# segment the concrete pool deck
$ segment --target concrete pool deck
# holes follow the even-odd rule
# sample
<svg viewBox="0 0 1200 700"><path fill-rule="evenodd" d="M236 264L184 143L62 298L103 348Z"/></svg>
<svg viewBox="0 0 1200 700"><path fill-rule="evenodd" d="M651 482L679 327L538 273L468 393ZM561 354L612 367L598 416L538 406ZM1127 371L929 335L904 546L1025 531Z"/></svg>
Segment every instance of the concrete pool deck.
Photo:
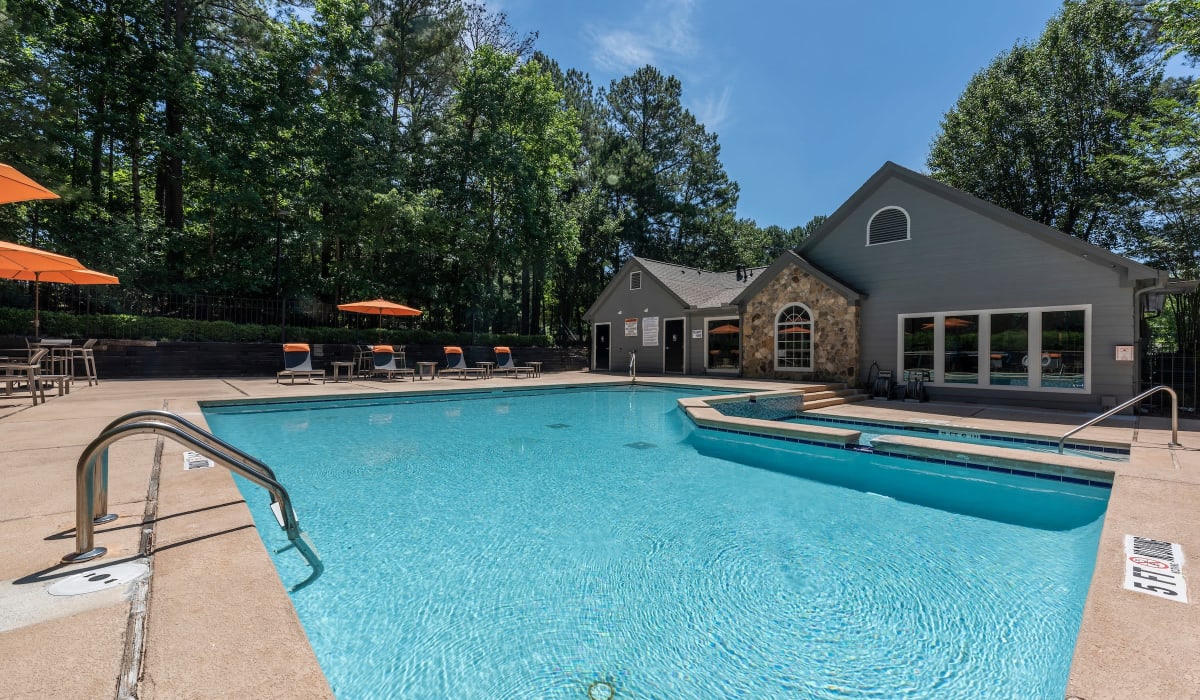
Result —
<svg viewBox="0 0 1200 700"><path fill-rule="evenodd" d="M224 469L182 470L183 446L149 435L130 436L111 447L109 506L121 518L96 528L96 544L108 548L108 555L79 565L60 565L61 556L75 550L75 466L84 447L114 418L139 409L167 409L204 426L198 401L324 396L347 397L403 391L443 391L622 382L622 376L569 372L533 378L466 381L276 384L273 378L107 381L31 407L28 397L0 395L0 641L1 697L278 698L325 698L333 696L231 474ZM1130 462L1096 461L1095 469L1114 472L1114 483L1066 695L1084 700L1200 697L1200 588L1186 604L1124 590L1124 535L1131 534L1179 543L1191 559L1200 553L1200 421L1181 420L1180 448L1169 448L1169 422L1164 418L1120 416L1083 432L1080 437L1131 443ZM961 428L1057 436L1092 416L1078 413L995 408L982 405L871 401L822 409L819 414L931 423ZM45 589L70 575L135 561L149 564L150 576L99 592L69 597L50 596ZM641 382L716 386L754 391L797 387L789 383L697 377L642 377ZM1053 552L1030 552L1029 567L1054 566ZM303 523L305 503L295 505ZM1189 561L1184 574L1198 570Z"/></svg>

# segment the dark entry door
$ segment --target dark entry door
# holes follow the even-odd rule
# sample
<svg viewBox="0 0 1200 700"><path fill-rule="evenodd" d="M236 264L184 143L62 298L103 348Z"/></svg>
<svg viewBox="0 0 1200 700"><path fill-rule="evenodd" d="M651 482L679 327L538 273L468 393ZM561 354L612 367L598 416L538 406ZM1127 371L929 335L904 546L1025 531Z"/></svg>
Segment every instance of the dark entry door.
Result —
<svg viewBox="0 0 1200 700"><path fill-rule="evenodd" d="M606 323L595 325L595 348L594 369L597 371L609 371L610 367L610 332L611 324Z"/></svg>
<svg viewBox="0 0 1200 700"><path fill-rule="evenodd" d="M685 347L684 334L684 319L667 319L664 326L664 373L684 373L684 351Z"/></svg>

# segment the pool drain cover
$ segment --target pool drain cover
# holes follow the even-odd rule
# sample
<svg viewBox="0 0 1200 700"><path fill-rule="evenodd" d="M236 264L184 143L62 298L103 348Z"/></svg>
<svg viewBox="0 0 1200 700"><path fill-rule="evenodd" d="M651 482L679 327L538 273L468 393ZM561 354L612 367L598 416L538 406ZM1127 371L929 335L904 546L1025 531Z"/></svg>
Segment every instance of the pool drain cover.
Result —
<svg viewBox="0 0 1200 700"><path fill-rule="evenodd" d="M107 589L133 581L145 575L149 570L148 565L137 563L122 563L73 575L62 580L50 586L47 590L49 594L57 596L70 596L81 595Z"/></svg>
<svg viewBox="0 0 1200 700"><path fill-rule="evenodd" d="M612 685L603 681L595 681L589 688L587 693L589 700L610 700L615 697L615 690Z"/></svg>
<svg viewBox="0 0 1200 700"><path fill-rule="evenodd" d="M657 446L656 444L642 441L637 442L629 443L624 446L636 449L643 450L654 448Z"/></svg>

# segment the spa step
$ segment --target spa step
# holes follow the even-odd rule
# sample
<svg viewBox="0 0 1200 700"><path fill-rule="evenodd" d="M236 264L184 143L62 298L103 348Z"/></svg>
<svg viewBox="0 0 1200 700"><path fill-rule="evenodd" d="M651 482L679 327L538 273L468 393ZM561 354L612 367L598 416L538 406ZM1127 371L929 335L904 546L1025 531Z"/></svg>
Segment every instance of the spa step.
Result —
<svg viewBox="0 0 1200 700"><path fill-rule="evenodd" d="M854 389L847 388L834 391L825 391L805 394L802 410L806 411L849 403L865 401L869 396Z"/></svg>

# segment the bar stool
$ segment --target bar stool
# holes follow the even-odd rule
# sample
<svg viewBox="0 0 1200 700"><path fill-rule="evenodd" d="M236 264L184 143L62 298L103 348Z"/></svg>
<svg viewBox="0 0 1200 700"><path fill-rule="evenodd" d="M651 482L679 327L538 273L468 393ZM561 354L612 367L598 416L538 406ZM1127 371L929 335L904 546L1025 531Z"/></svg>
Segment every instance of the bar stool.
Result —
<svg viewBox="0 0 1200 700"><path fill-rule="evenodd" d="M370 376L373 366L373 359L372 346L368 345L355 345L355 363L356 373L361 377Z"/></svg>
<svg viewBox="0 0 1200 700"><path fill-rule="evenodd" d="M84 374L88 381L88 386L92 386L93 382L98 385L99 381L96 369L93 347L97 341L94 339L88 339L83 345L70 348L70 368L72 376L75 376L75 365L77 360L83 360Z"/></svg>

